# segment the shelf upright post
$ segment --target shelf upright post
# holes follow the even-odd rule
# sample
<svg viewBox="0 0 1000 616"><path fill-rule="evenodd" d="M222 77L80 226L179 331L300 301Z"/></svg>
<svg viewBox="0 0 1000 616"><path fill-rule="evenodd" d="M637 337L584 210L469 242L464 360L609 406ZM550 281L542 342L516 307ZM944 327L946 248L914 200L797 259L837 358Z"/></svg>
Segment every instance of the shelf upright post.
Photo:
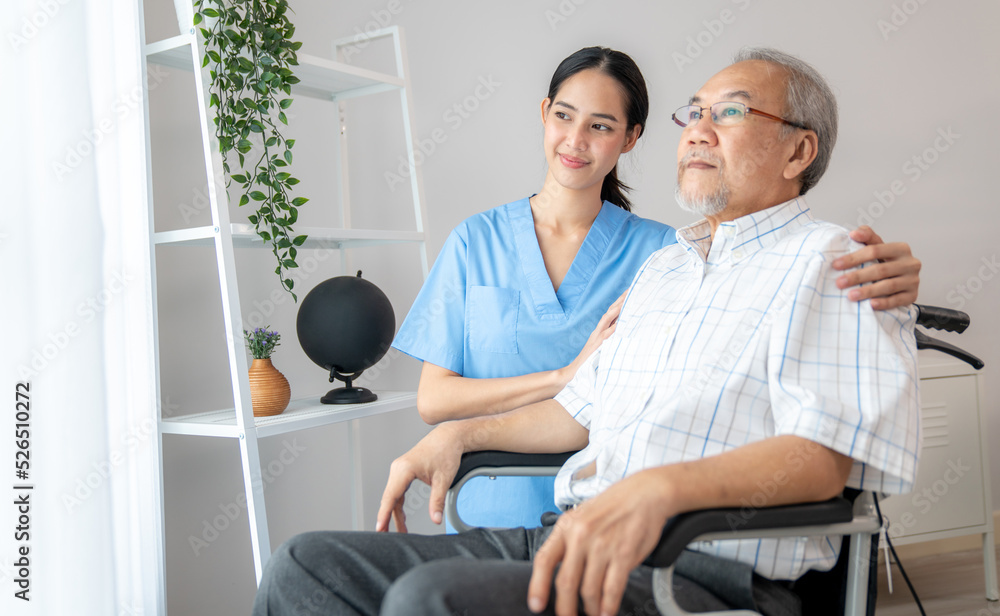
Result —
<svg viewBox="0 0 1000 616"><path fill-rule="evenodd" d="M210 206L215 235L214 240L219 274L224 323L227 339L229 363L248 512L256 578L259 586L264 566L271 553L257 435L254 419L249 385L248 366L243 338L243 329L238 288L226 182L219 145L212 119L214 115L210 107L210 97L207 88L210 66L202 67L200 50L204 47L201 35L196 31L191 46L197 96L199 103L199 116L207 175Z"/></svg>
<svg viewBox="0 0 1000 616"><path fill-rule="evenodd" d="M142 97L144 121L145 161L147 184L147 196L149 240L149 254L151 279L150 283L152 318L152 333L154 372L155 378L154 388L157 432L156 439L157 473L158 489L154 491L157 540L157 561L159 565L157 573L157 613L166 614L166 580L164 552L166 543L164 498L163 487L163 457L162 404L159 351L159 331L157 310L156 261L154 194L152 180L152 152L148 84L148 67L144 58L141 64L141 82L146 90ZM145 50L146 43L144 5L141 0L138 4L139 34L140 50Z"/></svg>
<svg viewBox="0 0 1000 616"><path fill-rule="evenodd" d="M426 231L426 219L422 205L424 197L421 176L417 168L414 147L416 142L411 120L413 114L410 90L409 70L402 28L398 26L392 26L365 33L365 41L388 37L392 37L397 77L402 80L404 86L399 89L401 109L416 230L422 234ZM344 101L334 95L333 99L336 105L339 136L335 150L335 159L340 171L339 194L341 225L346 229L351 227L350 184L347 162L348 138L346 126L346 109ZM352 510L352 528L361 531L364 518L363 496L360 478L361 459L360 455L361 443L360 432L357 420L349 422L348 447L354 470L351 476L351 486L354 506ZM357 38L351 37L334 41L335 59L346 64L350 59L344 52L344 47L357 43ZM422 279L426 280L429 268L425 241L421 241L419 247ZM349 252L341 247L341 271L345 275L354 270L349 265Z"/></svg>
<svg viewBox="0 0 1000 616"><path fill-rule="evenodd" d="M397 74L404 82L404 86L400 90L402 114L410 174L410 179L416 227L418 232L424 233L426 228L426 213L423 207L424 199L422 176L417 170L415 155L415 148L416 138L411 119L414 115L410 93L411 87L404 32L398 25L384 29L393 35L394 47L396 58ZM421 269L423 279L426 280L428 273L428 262L426 250L426 242L421 242L420 247Z"/></svg>

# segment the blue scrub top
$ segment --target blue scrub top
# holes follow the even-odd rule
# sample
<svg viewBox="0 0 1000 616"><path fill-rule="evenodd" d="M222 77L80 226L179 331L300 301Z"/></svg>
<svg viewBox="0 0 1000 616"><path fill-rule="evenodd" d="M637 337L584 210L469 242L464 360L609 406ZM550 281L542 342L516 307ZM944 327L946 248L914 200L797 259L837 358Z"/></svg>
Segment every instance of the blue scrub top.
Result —
<svg viewBox="0 0 1000 616"><path fill-rule="evenodd" d="M572 362L607 309L628 286L649 254L676 241L674 228L632 214L605 201L558 290L554 290L544 264L527 198L469 217L452 231L394 340L393 347L421 361L429 362L470 378L492 378L514 376L560 368ZM476 478L467 483L460 494L458 506L464 520L473 525L496 527L537 526L541 512L554 509L552 478L540 478Z"/></svg>

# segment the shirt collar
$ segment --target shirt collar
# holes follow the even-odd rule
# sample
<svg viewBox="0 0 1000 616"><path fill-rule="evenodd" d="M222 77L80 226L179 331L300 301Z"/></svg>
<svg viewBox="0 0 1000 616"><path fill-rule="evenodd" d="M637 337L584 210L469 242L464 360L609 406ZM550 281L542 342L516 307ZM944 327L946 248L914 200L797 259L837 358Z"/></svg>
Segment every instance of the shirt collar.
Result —
<svg viewBox="0 0 1000 616"><path fill-rule="evenodd" d="M740 218L720 224L713 240L711 236L711 225L706 219L677 230L677 242L709 264L736 263L773 244L783 237L813 222L810 210L803 197L798 197L784 203L761 210Z"/></svg>

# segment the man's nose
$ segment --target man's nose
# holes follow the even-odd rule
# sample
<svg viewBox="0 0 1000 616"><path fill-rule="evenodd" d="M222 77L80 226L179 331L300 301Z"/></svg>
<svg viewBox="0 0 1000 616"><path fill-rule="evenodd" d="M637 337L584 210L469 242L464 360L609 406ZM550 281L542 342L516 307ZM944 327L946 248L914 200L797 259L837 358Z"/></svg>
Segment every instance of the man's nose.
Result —
<svg viewBox="0 0 1000 616"><path fill-rule="evenodd" d="M717 145L717 140L716 125L712 120L710 114L706 113L703 117L696 122L685 127L682 137L690 144L703 145Z"/></svg>

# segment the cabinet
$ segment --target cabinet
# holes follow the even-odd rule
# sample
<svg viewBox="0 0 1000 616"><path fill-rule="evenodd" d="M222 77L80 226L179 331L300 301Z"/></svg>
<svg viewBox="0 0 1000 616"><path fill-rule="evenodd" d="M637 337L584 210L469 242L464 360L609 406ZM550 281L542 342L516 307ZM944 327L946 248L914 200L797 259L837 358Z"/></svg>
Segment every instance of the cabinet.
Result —
<svg viewBox="0 0 1000 616"><path fill-rule="evenodd" d="M346 251L359 247L393 243L412 244L417 256L414 260L426 279L428 265L425 244L425 218L420 170L414 158L414 136L411 126L412 106L403 31L396 26L365 34L367 40L383 39L394 47L395 73L382 73L353 66L341 61L300 54L295 74L301 81L293 87L293 96L325 100L340 127L339 138L330 138L339 192L325 201L336 203L339 198L340 227L326 228L296 226L295 234L308 234L308 241L299 248L304 255L309 249L340 250L343 264ZM321 405L317 397L294 399L282 415L255 419L252 411L241 307L236 272L236 248L264 247L250 225L231 223L226 189L217 182L207 182L212 224L157 232L153 214L152 162L150 152L149 109L146 101L147 173L149 179L151 246L155 292L157 246L213 246L219 279L233 407L177 417L158 416L159 436L173 434L238 440L248 513L254 563L258 583L271 550L268 529L258 441L263 438L335 423L348 422L350 455L353 461L352 488L354 527L359 528L360 494L357 420L361 418L415 406L415 392L378 391L378 401L361 405ZM399 92L413 214L412 230L359 229L352 227L345 122L345 100L389 91ZM146 60L144 71L153 63L191 72L194 80L206 178L221 178L222 164L208 100L209 69L201 69L201 34L194 28L177 36L147 44L144 32L141 42ZM157 326L154 341L157 352L157 395L160 389L160 333ZM334 42L335 56L342 56L342 49L354 41ZM161 457L160 491L163 495L163 473ZM153 303L155 320L158 308L155 295ZM295 288L301 297L308 290Z"/></svg>
<svg viewBox="0 0 1000 616"><path fill-rule="evenodd" d="M998 587L986 428L981 407L983 375L965 363L933 351L920 351L919 368L921 404L921 454L915 486L911 493L887 498L881 504L883 515L888 518L888 533L896 546L973 534L981 534L984 560L986 595L990 600L998 600Z"/></svg>

